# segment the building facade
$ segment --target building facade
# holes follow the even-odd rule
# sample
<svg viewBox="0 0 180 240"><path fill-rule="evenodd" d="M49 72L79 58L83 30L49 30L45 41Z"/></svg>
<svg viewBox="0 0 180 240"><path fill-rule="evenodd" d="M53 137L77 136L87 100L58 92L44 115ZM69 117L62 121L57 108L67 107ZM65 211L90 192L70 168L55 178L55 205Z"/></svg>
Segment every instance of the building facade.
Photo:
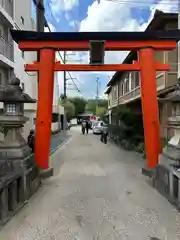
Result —
<svg viewBox="0 0 180 240"><path fill-rule="evenodd" d="M109 82L107 86L106 94L108 95L109 120L111 124L118 124L115 113L117 108L119 109L124 105L130 108L135 108L139 111L141 111L141 102L140 83L140 79L139 72L116 72ZM155 57L156 61L158 61L162 63L166 63L170 64L170 71L166 72L157 72L156 75L157 89L157 93L159 98L164 97L168 93L172 91L176 88L177 82L177 70L178 60L177 49L171 51L166 51L156 52ZM176 13L165 13L160 11L156 11L153 19L150 23L145 31L167 30L172 29L177 29L178 23L178 17ZM167 127L167 121L172 111L172 107L169 103L159 102L159 112L161 127L161 134L162 138L168 138L171 134ZM137 53L130 52L122 63L131 63L135 60L137 60Z"/></svg>
<svg viewBox="0 0 180 240"><path fill-rule="evenodd" d="M16 0L0 0L0 87L2 88L8 84L10 80L13 73L21 80L21 86L23 90L32 98L38 100L37 72L29 73L24 71L24 64L33 62L37 60L37 52L24 52L19 49L17 44L12 40L10 32L11 29L36 31L36 24L32 16L32 4L31 0L22 0L24 1ZM23 130L23 134L25 138L28 136L30 129L32 129L35 124L37 104L25 104L24 109L25 114L29 119L25 125ZM56 73L54 81L55 83L54 90L54 103L53 110L56 111L57 107L59 95L58 88L59 90L57 75ZM0 105L1 112L2 110L2 102ZM62 113L64 111L61 109Z"/></svg>
<svg viewBox="0 0 180 240"><path fill-rule="evenodd" d="M37 99L37 74L36 72L32 73L28 73L24 71L24 64L28 63L32 63L32 62L37 60L37 53L35 52L23 52L19 50L18 46L14 41L14 64L15 62L14 71L15 75L21 80L21 85L22 89L34 99ZM22 1L14 0L14 28L18 30L29 30L36 31L36 26L35 22L32 17L31 6L31 0L24 0ZM32 129L34 124L34 120L36 116L36 112L37 104L25 104L24 108L25 114L25 116L29 118L29 120L25 125L23 130L23 134L26 139L28 135L31 128Z"/></svg>
<svg viewBox="0 0 180 240"><path fill-rule="evenodd" d="M54 92L53 105L52 122L52 127L51 125L52 131L53 133L60 132L58 131L62 130L64 121L64 106L63 108L60 104L59 106L59 95L60 97L59 89L58 76L58 72L55 72L54 75Z"/></svg>

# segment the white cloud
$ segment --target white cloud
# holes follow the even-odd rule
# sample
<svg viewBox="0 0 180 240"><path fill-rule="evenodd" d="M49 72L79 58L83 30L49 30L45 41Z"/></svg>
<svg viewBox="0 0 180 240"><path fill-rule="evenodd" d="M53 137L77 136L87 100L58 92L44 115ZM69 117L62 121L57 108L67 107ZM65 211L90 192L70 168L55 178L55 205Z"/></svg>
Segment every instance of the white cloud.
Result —
<svg viewBox="0 0 180 240"><path fill-rule="evenodd" d="M121 1L117 0L112 1L104 0L100 0L100 2L96 1L92 3L92 5L88 7L87 17L80 23L80 31L111 31L109 32L116 31L144 31L148 24L152 19L156 9L162 10L166 12L171 12L177 10L177 6L170 0L162 0L157 4L153 4L156 0L149 0L142 5L142 2L135 1L131 0L132 1L125 0ZM150 18L149 18L148 22L141 23L140 21L132 17L132 13L131 8L136 6L149 8L151 12ZM109 63L122 62L127 54L127 52L116 53L112 52L107 52L106 54L105 61Z"/></svg>
<svg viewBox="0 0 180 240"><path fill-rule="evenodd" d="M99 1L95 0L88 8L87 17L80 22L79 27L79 31L110 31L108 32L117 31L144 31L147 26L152 19L156 8L165 12L173 12L177 11L177 6L174 1L170 0L162 0L157 3L159 4L154 4L156 0L148 0L144 1L130 0L132 1L124 0L101 0ZM85 85L87 89L90 84L92 85L89 88L89 96L94 96L95 94L95 80L97 75L100 74L101 78L107 78L107 76L112 76L112 72L110 73L96 73L92 74L86 73L85 74L72 72L72 76L78 78L81 82L76 82L79 88L84 89ZM68 10L78 4L78 1L58 0L52 0L52 9L55 14L61 9ZM119 63L123 61L127 54L127 52L107 52L105 56L105 63ZM139 16L139 19L132 17L132 12L134 7L140 8L144 8L149 9L150 13L150 16L147 22L143 22L141 16ZM81 55L82 63L88 63L89 59L89 53L77 53L75 59L79 59ZM61 86L60 88L63 87L63 82L62 75L60 72L59 77L59 82ZM68 15L70 26L73 26L75 22L70 19ZM77 95L76 91L68 93L71 95ZM101 96L103 96L104 90L103 88ZM92 78L92 80L89 84L90 78ZM90 75L91 77L87 77Z"/></svg>
<svg viewBox="0 0 180 240"><path fill-rule="evenodd" d="M144 1L136 1L130 0L132 1L125 0L121 1L115 0L113 1L103 0L93 2L91 6L88 7L87 16L80 24L80 31L121 31L144 31L149 23L152 19L154 15L155 10L157 9L161 10L165 12L173 12L177 11L177 6L174 1L172 4L172 0L162 0L157 4L153 4L156 0L150 0ZM151 14L147 22L143 22L137 19L132 17L132 11L133 11L132 7L136 7L149 9ZM119 63L123 61L126 56L128 52L107 52L105 56L105 63ZM111 74L109 73L103 73L106 74ZM112 77L112 72L111 75Z"/></svg>
<svg viewBox="0 0 180 240"><path fill-rule="evenodd" d="M58 12L62 10L64 11L71 10L71 9L79 4L79 0L51 0L51 3L50 3L53 13L57 14Z"/></svg>

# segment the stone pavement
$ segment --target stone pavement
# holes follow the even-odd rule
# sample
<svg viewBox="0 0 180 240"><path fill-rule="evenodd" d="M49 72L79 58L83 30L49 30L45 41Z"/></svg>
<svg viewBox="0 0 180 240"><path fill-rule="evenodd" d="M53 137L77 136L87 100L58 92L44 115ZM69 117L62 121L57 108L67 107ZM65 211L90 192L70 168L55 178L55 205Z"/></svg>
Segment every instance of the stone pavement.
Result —
<svg viewBox="0 0 180 240"><path fill-rule="evenodd" d="M0 233L0 239L5 240L117 240L180 240L180 215L170 203L154 189L148 183L146 178L140 174L143 163L139 158L137 154L119 149L109 143L105 145L100 142L99 137L91 134L84 136L80 134L80 129L77 127L71 130L72 134L71 140L65 145L58 150L51 157L51 162L55 169L55 176L50 179L45 181L43 186L39 191L21 211L4 228Z"/></svg>

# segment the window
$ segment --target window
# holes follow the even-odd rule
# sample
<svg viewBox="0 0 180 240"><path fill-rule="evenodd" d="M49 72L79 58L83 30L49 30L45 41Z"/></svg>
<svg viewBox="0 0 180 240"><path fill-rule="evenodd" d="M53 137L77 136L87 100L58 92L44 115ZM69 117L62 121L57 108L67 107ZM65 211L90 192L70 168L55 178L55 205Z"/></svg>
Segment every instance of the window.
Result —
<svg viewBox="0 0 180 240"><path fill-rule="evenodd" d="M113 88L112 97L114 101L117 97L117 88L116 86Z"/></svg>
<svg viewBox="0 0 180 240"><path fill-rule="evenodd" d="M129 79L125 79L124 89L124 93L128 93L129 91Z"/></svg>
<svg viewBox="0 0 180 240"><path fill-rule="evenodd" d="M130 83L132 80L132 72L128 74L130 75L128 76L129 78Z"/></svg>
<svg viewBox="0 0 180 240"><path fill-rule="evenodd" d="M57 113L53 113L52 116L52 123L55 123L59 121L59 115Z"/></svg>
<svg viewBox="0 0 180 240"><path fill-rule="evenodd" d="M21 22L24 26L24 19L21 15Z"/></svg>
<svg viewBox="0 0 180 240"><path fill-rule="evenodd" d="M129 91L131 91L133 87L132 85L133 79L133 72L130 72L128 76L129 80Z"/></svg>
<svg viewBox="0 0 180 240"><path fill-rule="evenodd" d="M119 94L121 97L124 93L124 84L122 83L120 85Z"/></svg>
<svg viewBox="0 0 180 240"><path fill-rule="evenodd" d="M0 27L0 37L3 37L3 31Z"/></svg>
<svg viewBox="0 0 180 240"><path fill-rule="evenodd" d="M135 83L135 88L139 86L140 85L139 76L139 72L135 72L134 77L135 75L135 81L134 79Z"/></svg>
<svg viewBox="0 0 180 240"><path fill-rule="evenodd" d="M7 104L7 108L6 111L8 115L16 115L16 104Z"/></svg>
<svg viewBox="0 0 180 240"><path fill-rule="evenodd" d="M2 73L0 73L0 90L2 85L3 85L2 78Z"/></svg>

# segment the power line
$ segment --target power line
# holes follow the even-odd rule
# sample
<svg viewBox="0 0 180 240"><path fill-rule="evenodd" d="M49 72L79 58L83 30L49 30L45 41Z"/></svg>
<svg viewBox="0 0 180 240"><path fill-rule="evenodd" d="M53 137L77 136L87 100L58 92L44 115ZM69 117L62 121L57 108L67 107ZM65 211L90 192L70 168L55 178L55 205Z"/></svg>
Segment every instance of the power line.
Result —
<svg viewBox="0 0 180 240"><path fill-rule="evenodd" d="M113 4L118 4L124 6L124 5L128 7L128 8L132 8L132 9L136 8L145 9L152 8L156 8L156 5L158 5L158 2L151 3L139 1L135 1L131 2L133 1L117 0L105 0L108 2L115 3ZM178 3L176 2L170 2L166 1L168 2L161 2L161 7L165 6L165 10L166 12L166 7L170 5L171 11L177 12L178 7Z"/></svg>
<svg viewBox="0 0 180 240"><path fill-rule="evenodd" d="M131 7L132 6L137 7L141 6L141 7L145 6L143 7L149 7L149 5L154 6L152 5L156 5L160 2L154 1L153 3L147 2L149 1L135 0L136 1L129 0L131 1L123 0L106 0L106 2L111 2L121 4L125 4ZM178 6L178 4L177 0L171 0L171 4L169 0L161 0L163 1L159 4L166 5L172 4L171 5Z"/></svg>
<svg viewBox="0 0 180 240"><path fill-rule="evenodd" d="M68 74L70 78L74 84L76 88L77 92L79 92L83 97L84 95L77 86L77 85L73 79L73 78L70 73L70 72L67 71ZM44 17L45 27L47 27L50 33L51 32L52 32L49 26L45 16ZM33 2L36 6L37 7L41 6L42 8L43 6L40 5L42 4L38 4L37 1L38 0L33 0ZM65 64L64 60L60 52L58 51L59 56L61 60L61 62ZM52 10L51 12L51 8L49 2L47 2L51 13L53 16Z"/></svg>
<svg viewBox="0 0 180 240"><path fill-rule="evenodd" d="M74 80L70 73L70 72L67 71L68 74L71 80L74 84L76 88L77 92L79 92L83 97L84 95L77 86L77 85ZM65 57L64 60L60 52L58 50L58 53L62 63L65 64ZM51 33L51 30L48 24L47 25L48 29ZM64 77L66 77L65 75ZM66 93L66 90L65 91Z"/></svg>
<svg viewBox="0 0 180 240"><path fill-rule="evenodd" d="M98 81L100 81L98 76L96 80L97 84L97 91L96 99L97 101L96 106L98 109L99 103L99 86L100 82Z"/></svg>
<svg viewBox="0 0 180 240"><path fill-rule="evenodd" d="M69 76L76 88L77 92L79 92L83 97L84 95L77 86L77 85L74 80L74 79L70 73L70 72L67 71L67 72ZM59 56L61 60L61 62L65 64L66 62L66 56L68 56L65 51L64 54L64 60L60 52L58 51ZM66 95L66 71L64 71L64 95ZM49 3L49 1L47 1L48 6L52 16L55 21L56 21L56 20L52 12L51 7ZM51 33L51 30L48 25L49 32L50 31Z"/></svg>

